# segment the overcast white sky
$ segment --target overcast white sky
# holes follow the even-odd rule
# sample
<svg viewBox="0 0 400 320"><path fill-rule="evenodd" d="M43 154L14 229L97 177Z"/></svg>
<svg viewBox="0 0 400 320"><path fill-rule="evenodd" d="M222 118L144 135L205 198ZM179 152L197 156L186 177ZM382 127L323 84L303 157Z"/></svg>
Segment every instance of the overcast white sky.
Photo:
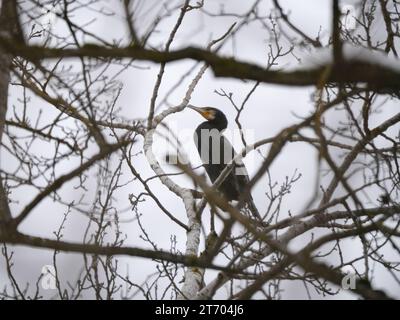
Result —
<svg viewBox="0 0 400 320"><path fill-rule="evenodd" d="M311 95L314 89L310 87L300 88L261 84L248 103L247 110L243 115L242 123L252 140L273 136L283 128L297 121L294 115L305 116L313 107ZM274 180L281 182L296 170L303 174L282 206L283 213L290 209L294 214L303 208L311 194L315 177L316 154L313 149L300 143L287 146L284 153L275 161L270 173ZM157 65L145 62L139 64L148 67L144 70L132 69L120 77L124 87L117 105L122 108L124 117L133 119L146 117L153 87L158 69ZM233 94L234 99L241 102L254 83L228 79L216 79L208 69L192 96L191 103L200 106L211 106L219 108L228 116L229 128L235 129L234 121L235 111L226 99L213 92L221 88ZM320 28L324 39L329 35L331 0L280 1L282 8L290 8L292 21L309 35L316 36ZM212 18L193 12L186 17L172 48L190 45L205 46L210 38L222 35L237 18ZM244 28L236 38L234 46L231 41L223 48L222 53L229 54L235 53L238 58L265 65L268 36L256 22ZM164 214L149 200L139 205L143 216L143 223L152 239L163 249L169 249L171 235L176 235L179 249L184 250L186 235L184 231L174 226ZM21 230L27 233L40 236L50 236L62 220L65 209L48 201L43 201L23 223ZM52 263L51 252L32 248L18 247L14 256L16 273L20 282L29 282L38 277L43 265ZM194 166L200 163L191 138L192 132L202 120L199 115L189 109L168 118L168 124L176 130L182 139L184 129L189 139L183 144ZM89 28L106 39L118 38L126 30L119 16L100 19ZM163 96L195 62L189 60L168 64L159 96ZM121 257L120 265L128 268L134 281L140 282L155 268L152 262L142 259ZM155 179L153 185L162 203L181 220L186 221L182 203ZM82 263L80 256L75 254L60 254L59 267L64 281L73 281ZM86 218L75 212L69 216L65 232L65 240L81 241L86 224ZM242 13L248 8L250 1L233 0L227 1L205 0L205 10L214 11L223 3L227 11ZM148 246L140 238L135 222L123 223L123 230L128 236L126 245L142 247ZM304 286L299 283L290 283L285 285L282 298L306 298ZM253 196L258 207L262 207L268 201L264 193L266 180L264 178L255 188ZM152 44L165 40L176 18L176 14L163 24ZM12 204L12 212L17 212L34 196L28 192L11 195L20 203ZM144 157L139 157L133 161L145 178L154 175ZM189 79L167 99L171 105L179 104L185 92ZM260 160L258 154L245 160L250 175L256 170ZM70 185L62 189L66 200L79 199L80 195ZM121 209L129 206L128 194L136 191L126 189L118 195ZM391 285L391 278L382 278L379 287L385 288L389 294L400 296ZM165 153L165 143L159 138L154 147L160 159ZM11 86L10 101L15 104L21 91ZM92 186L86 196L89 204L97 179L92 172ZM280 67L296 64L296 60L290 56L284 61L280 61ZM67 171L80 164L71 160L60 171ZM187 186L192 183L186 178L176 176L175 181ZM347 254L358 248L358 242L348 242ZM6 281L4 265L0 265L0 285ZM160 1L150 0L145 3L148 8L158 6ZM89 19L88 12L77 13L75 19ZM114 10L120 5L120 1L110 0L109 4ZM6 167L12 165L3 155L1 166ZM294 241L299 245L305 244L308 238L299 238ZM122 220L132 219L132 212L122 214ZM332 298L350 298L348 294L342 293ZM53 19L54 27L62 29L59 21ZM34 99L32 103L39 109L41 101ZM215 272L207 272L206 279L211 279ZM139 27L149 22L144 19L138 22ZM311 290L312 298L323 298ZM297 52L300 57L307 57L307 52ZM236 150L242 149L240 143L235 143ZM339 121L332 113L330 121ZM224 297L223 288L216 297ZM266 11L271 1L264 1ZM175 169L171 167L166 169L169 173ZM354 3L358 1L341 1L345 3ZM374 32L379 36L378 26ZM388 114L382 113L381 117L385 118ZM51 112L43 116L51 117ZM133 189L140 185L132 184ZM168 106L163 104L160 110Z"/></svg>

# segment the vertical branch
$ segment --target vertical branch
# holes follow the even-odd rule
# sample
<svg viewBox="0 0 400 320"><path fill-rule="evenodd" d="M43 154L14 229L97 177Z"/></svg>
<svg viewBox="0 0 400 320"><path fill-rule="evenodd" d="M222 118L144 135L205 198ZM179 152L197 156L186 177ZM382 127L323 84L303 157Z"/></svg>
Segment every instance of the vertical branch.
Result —
<svg viewBox="0 0 400 320"><path fill-rule="evenodd" d="M4 132L5 121L7 109L8 86L10 79L9 68L11 60L10 56L0 47L0 143L1 141L3 132ZM8 198L3 183L1 175L0 176L0 234L3 233L1 224L11 219L11 215L10 210L8 204ZM2 29L4 25L1 18L0 27Z"/></svg>
<svg viewBox="0 0 400 320"><path fill-rule="evenodd" d="M155 105L162 79L164 74L166 63L161 63L159 71L155 85L153 91L150 103L150 108L148 117L147 122L147 128L149 131L152 127L152 123L154 116ZM181 25L188 8L190 0L186 0L181 9L181 11L177 21L174 26L173 30L171 32L168 40L165 47L165 52L168 52L178 30Z"/></svg>
<svg viewBox="0 0 400 320"><path fill-rule="evenodd" d="M398 56L394 40L395 33L393 30L392 25L392 21L390 15L390 13L387 7L388 1L386 0L379 0L380 5L385 24L386 28L387 36L385 51L388 52L391 50L396 57Z"/></svg>
<svg viewBox="0 0 400 320"><path fill-rule="evenodd" d="M23 41L23 38L20 26L18 21L16 1L3 1L2 3L0 15L0 29L3 37L11 39L14 41ZM8 94L8 87L10 80L10 69L12 57L4 48L0 47L0 144L1 142L4 129L7 110ZM11 219L11 215L8 203L8 198L3 183L1 175L0 176L0 234L5 232L3 224Z"/></svg>
<svg viewBox="0 0 400 320"><path fill-rule="evenodd" d="M333 13L332 26L332 34L333 52L334 64L339 66L342 62L342 44L340 38L340 17L341 13L339 7L339 0L333 0L333 9L332 15Z"/></svg>
<svg viewBox="0 0 400 320"><path fill-rule="evenodd" d="M130 9L131 1L129 0L124 0L124 8L126 19L127 24L131 39L131 45L136 46L137 46L141 45L140 41L134 26L133 16L133 12Z"/></svg>

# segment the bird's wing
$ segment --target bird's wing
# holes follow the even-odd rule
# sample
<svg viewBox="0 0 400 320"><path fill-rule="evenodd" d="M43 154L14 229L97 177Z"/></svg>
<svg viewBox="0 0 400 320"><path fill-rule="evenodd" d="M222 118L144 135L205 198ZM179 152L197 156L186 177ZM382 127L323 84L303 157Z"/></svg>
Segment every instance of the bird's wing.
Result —
<svg viewBox="0 0 400 320"><path fill-rule="evenodd" d="M239 196L243 192L249 181L249 176L246 168L241 158L236 160L235 159L235 164L231 172L231 177ZM261 220L261 216L256 206L252 197L251 192L247 196L247 204L249 209L255 218ZM223 137L227 149L232 155L228 162L229 164L237 155L233 147L227 139Z"/></svg>
<svg viewBox="0 0 400 320"><path fill-rule="evenodd" d="M236 160L235 159L235 164L233 169L232 170L233 174L236 176L242 177L242 178L244 182L248 182L249 180L249 175L244 163L241 158ZM229 164L237 155L237 154L233 147L229 141L226 137L222 135L222 138L224 141L225 154L229 156L225 159L225 165Z"/></svg>

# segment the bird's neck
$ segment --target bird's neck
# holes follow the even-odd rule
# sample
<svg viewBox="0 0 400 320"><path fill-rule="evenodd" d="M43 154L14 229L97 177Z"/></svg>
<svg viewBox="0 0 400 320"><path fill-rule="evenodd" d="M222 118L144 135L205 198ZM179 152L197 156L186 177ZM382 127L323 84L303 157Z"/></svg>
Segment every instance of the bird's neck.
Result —
<svg viewBox="0 0 400 320"><path fill-rule="evenodd" d="M222 120L216 121L218 120L211 120L201 123L197 129L200 130L205 129L212 130L210 129L215 129L221 132L227 128L227 121Z"/></svg>

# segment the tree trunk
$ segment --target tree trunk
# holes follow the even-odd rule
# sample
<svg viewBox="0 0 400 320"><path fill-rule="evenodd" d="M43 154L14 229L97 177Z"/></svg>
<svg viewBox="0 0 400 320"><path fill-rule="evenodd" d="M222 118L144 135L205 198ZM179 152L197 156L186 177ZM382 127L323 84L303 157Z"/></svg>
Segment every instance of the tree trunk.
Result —
<svg viewBox="0 0 400 320"><path fill-rule="evenodd" d="M9 39L13 41L21 41L23 38L20 26L18 22L17 7L16 1L11 1L2 1L0 16L0 37ZM4 48L0 46L0 143L2 140L7 110L8 96L8 88L10 80L10 69L12 60L12 56ZM11 214L8 202L8 198L1 174L0 177L0 236L6 232L6 223L11 220Z"/></svg>

